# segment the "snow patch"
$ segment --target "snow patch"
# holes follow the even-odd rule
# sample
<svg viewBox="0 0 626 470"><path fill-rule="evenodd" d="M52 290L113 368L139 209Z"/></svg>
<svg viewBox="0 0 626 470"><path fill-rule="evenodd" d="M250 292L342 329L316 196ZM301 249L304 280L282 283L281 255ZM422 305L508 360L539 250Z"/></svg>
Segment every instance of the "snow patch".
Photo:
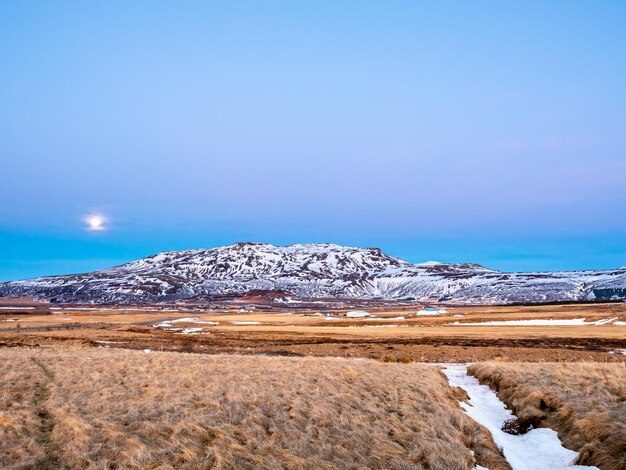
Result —
<svg viewBox="0 0 626 470"><path fill-rule="evenodd" d="M178 330L174 328L171 328L173 323L187 323L202 324L211 326L215 326L219 325L219 322L211 321L203 321L196 317L185 317L181 318L172 320L166 320L157 324L151 325L155 328L167 329L171 331Z"/></svg>
<svg viewBox="0 0 626 470"><path fill-rule="evenodd" d="M586 322L584 318L579 318L577 319L540 319L518 320L495 321L481 322L457 322L450 323L450 325L459 326L594 326L607 324L616 319L605 319L594 322ZM617 324L618 322L612 323Z"/></svg>
<svg viewBox="0 0 626 470"><path fill-rule="evenodd" d="M357 328L395 328L393 327L402 328L407 328L410 326L408 325L403 325L391 324L389 325L370 325L356 326L352 326L350 327Z"/></svg>
<svg viewBox="0 0 626 470"><path fill-rule="evenodd" d="M191 327L190 328L186 328L181 331L178 333L176 334L182 334L184 335L197 333L202 331L203 329L204 328Z"/></svg>
<svg viewBox="0 0 626 470"><path fill-rule="evenodd" d="M459 365L447 365L443 371L448 378L450 385L461 388L466 391L469 397L469 403L459 402L464 411L478 423L486 427L491 433L496 444L501 448L506 459L514 470L596 469L598 467L573 465L578 453L563 447L558 435L554 430L547 428L533 429L522 435L512 435L504 432L501 428L505 421L515 417L498 398L494 392L487 386L480 384L476 378L468 375L466 365Z"/></svg>

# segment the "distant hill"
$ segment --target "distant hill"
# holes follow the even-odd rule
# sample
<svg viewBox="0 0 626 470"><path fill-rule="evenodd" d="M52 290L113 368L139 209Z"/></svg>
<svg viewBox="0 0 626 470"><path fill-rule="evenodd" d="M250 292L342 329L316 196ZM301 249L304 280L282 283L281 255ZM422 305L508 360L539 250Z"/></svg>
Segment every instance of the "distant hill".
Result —
<svg viewBox="0 0 626 470"><path fill-rule="evenodd" d="M0 296L31 296L44 300L69 303L136 303L189 298L196 296L242 294L252 291L280 291L283 297L291 295L298 298L413 299L433 298L471 304L535 303L569 301L626 299L626 268L593 271L508 273L489 269L475 264L450 264L430 262L415 264L387 255L376 248L358 248L329 244L303 244L283 246L255 243L238 243L214 248L162 253L113 268L83 274L45 277L28 280L0 283Z"/></svg>

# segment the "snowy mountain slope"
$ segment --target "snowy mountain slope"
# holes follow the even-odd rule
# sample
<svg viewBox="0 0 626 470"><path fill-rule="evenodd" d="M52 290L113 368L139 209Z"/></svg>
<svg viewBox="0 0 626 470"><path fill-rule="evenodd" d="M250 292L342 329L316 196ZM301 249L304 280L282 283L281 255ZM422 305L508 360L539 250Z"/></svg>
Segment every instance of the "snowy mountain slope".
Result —
<svg viewBox="0 0 626 470"><path fill-rule="evenodd" d="M293 245L283 247L254 243L238 243L229 246L206 249L162 253L113 268L84 274L48 277L0 284L0 296L33 296L58 302L117 303L143 302L193 297L197 295L237 294L255 290L284 290L302 298L330 297L371 299L440 298L459 302L481 304L626 298L626 268L607 271L590 271L547 273L508 273L491 270L475 264L446 264L431 262L416 265L387 255L375 248L362 249L330 244Z"/></svg>

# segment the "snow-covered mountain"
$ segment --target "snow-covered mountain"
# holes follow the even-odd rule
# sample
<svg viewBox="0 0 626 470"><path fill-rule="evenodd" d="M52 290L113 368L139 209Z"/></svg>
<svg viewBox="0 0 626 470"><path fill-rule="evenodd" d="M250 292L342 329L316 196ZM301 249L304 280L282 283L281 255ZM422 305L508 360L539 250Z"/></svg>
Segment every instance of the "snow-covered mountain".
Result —
<svg viewBox="0 0 626 470"><path fill-rule="evenodd" d="M189 298L198 295L238 294L254 290L274 290L289 291L299 298L414 299L434 298L464 303L481 304L612 299L626 299L626 268L602 271L511 273L496 271L474 264L448 264L432 262L414 264L385 254L375 248L362 249L331 244L315 244L283 246L254 243L238 243L233 245L214 248L162 253L116 267L84 274L47 277L14 282L0 283L0 296L32 296L57 302L78 303L132 303Z"/></svg>

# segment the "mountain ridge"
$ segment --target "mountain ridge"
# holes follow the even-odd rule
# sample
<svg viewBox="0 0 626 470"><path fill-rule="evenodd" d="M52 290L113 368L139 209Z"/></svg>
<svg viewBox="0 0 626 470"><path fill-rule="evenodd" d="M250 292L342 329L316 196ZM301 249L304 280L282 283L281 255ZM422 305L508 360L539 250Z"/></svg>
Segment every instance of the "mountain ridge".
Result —
<svg viewBox="0 0 626 470"><path fill-rule="evenodd" d="M626 269L512 273L494 270L473 263L441 263L429 262L416 264L388 255L378 248L362 248L326 243L279 246L255 242L240 242L235 244L211 248L162 252L107 269L79 274L52 276L0 283L0 297L15 296L30 296L55 302L70 303L136 303L189 298L199 295L243 294L252 290L278 290L291 292L299 298L395 299L434 299L473 304L501 304L523 302L534 303L568 301L626 299Z"/></svg>

